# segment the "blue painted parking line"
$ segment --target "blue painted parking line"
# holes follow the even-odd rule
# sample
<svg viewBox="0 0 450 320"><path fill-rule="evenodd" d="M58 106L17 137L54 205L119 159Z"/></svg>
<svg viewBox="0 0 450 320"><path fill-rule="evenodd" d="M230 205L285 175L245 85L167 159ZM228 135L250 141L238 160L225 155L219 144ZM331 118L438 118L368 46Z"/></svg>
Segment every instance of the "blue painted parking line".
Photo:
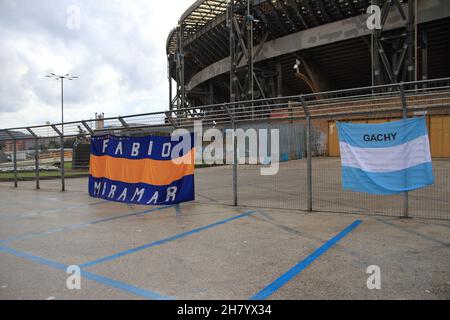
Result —
<svg viewBox="0 0 450 320"><path fill-rule="evenodd" d="M174 298L160 294L131 285L126 283L109 278L82 270L80 275L85 278L107 286L111 287L142 297L155 300L173 300ZM54 269L60 270L66 272L68 266L63 264L40 257L24 252L20 251L7 247L0 246L0 251L25 259L31 261L47 266Z"/></svg>
<svg viewBox="0 0 450 320"><path fill-rule="evenodd" d="M15 241L23 240L33 238L44 236L60 232L78 229L89 226L107 222L111 221L125 218L133 216L140 216L170 208L171 208L175 205L171 205L169 206L160 207L156 208L153 208L149 210L138 212L133 212L128 214L115 216L101 219L84 223L69 225L61 227L51 229L46 231L27 234L18 236L14 236L3 240L0 240L0 244L6 244Z"/></svg>
<svg viewBox="0 0 450 320"><path fill-rule="evenodd" d="M140 251L153 247L157 246L179 239L205 230L213 228L217 226L222 225L235 220L248 216L257 212L256 210L254 211L250 211L233 217L210 224L202 227L198 228L176 235L160 240L153 242L131 249L124 251L108 256L89 262L80 265L81 268L86 268L91 267L98 264L113 260L123 256L128 255Z"/></svg>
<svg viewBox="0 0 450 320"><path fill-rule="evenodd" d="M288 282L299 274L304 270L318 258L326 252L348 234L358 227L363 221L357 220L350 225L315 251L299 263L259 292L251 297L250 296L250 300L263 300L269 297L273 294Z"/></svg>

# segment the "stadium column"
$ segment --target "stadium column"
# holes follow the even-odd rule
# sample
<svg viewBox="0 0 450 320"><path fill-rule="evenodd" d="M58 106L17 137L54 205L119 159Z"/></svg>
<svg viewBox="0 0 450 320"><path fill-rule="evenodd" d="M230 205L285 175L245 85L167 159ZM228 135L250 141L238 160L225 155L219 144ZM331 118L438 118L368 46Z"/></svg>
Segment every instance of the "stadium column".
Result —
<svg viewBox="0 0 450 320"><path fill-rule="evenodd" d="M172 97L172 82L170 66L170 61L168 58L168 72L169 90L169 110L171 111L173 110Z"/></svg>
<svg viewBox="0 0 450 320"><path fill-rule="evenodd" d="M277 62L276 64L277 80L277 97L283 97L283 83L282 66L281 62Z"/></svg>
<svg viewBox="0 0 450 320"><path fill-rule="evenodd" d="M385 82L396 83L401 79L401 81L415 81L417 77L416 66L417 68L417 27L416 14L417 2L412 0L405 4L395 1L390 1L372 0L372 4L381 7L381 15L380 20L381 29L374 28L372 34L372 71L373 85L381 85ZM393 33L384 29L387 21L395 15L394 7L396 7L403 26ZM391 56L391 61L389 61L387 52L394 52ZM399 49L396 47L402 47L400 54L394 53ZM384 36L385 31L390 33ZM405 10L407 5L407 13Z"/></svg>
<svg viewBox="0 0 450 320"><path fill-rule="evenodd" d="M180 53L181 39L180 28L178 25L177 32L177 49L175 55L177 56L175 57L176 63L176 87L177 85L176 92L177 97L176 102L177 100L176 105L177 111L178 113L181 107L180 103L181 91L180 87L181 79L181 60Z"/></svg>
<svg viewBox="0 0 450 320"><path fill-rule="evenodd" d="M407 67L408 77L408 81L417 81L416 76L415 66L416 62L416 34L415 15L416 15L415 11L416 1L408 1L408 16L406 26L407 38L408 52Z"/></svg>
<svg viewBox="0 0 450 320"><path fill-rule="evenodd" d="M422 65L422 80L428 80L428 33L426 27L427 26L423 26L421 32L421 37ZM426 88L426 85L424 85L424 88Z"/></svg>
<svg viewBox="0 0 450 320"><path fill-rule="evenodd" d="M253 17L251 13L251 7L253 0L248 0L247 15L247 20L246 18L247 26L247 43L248 65L248 82L249 80L248 86L249 90L248 91L248 95L249 99L254 100L254 70L253 47Z"/></svg>
<svg viewBox="0 0 450 320"><path fill-rule="evenodd" d="M183 43L183 27L182 23L179 27L179 44L178 48L179 52L180 70L180 92L181 108L185 108L185 102L186 104L185 97L185 76L184 71L185 73L185 67Z"/></svg>
<svg viewBox="0 0 450 320"><path fill-rule="evenodd" d="M176 99L177 103L177 111L184 108L186 100L185 91L185 78L184 74L185 68L184 61L183 38L183 26L182 24L177 27L177 49L175 54L176 68L176 78L177 90L176 95L177 95Z"/></svg>
<svg viewBox="0 0 450 320"><path fill-rule="evenodd" d="M181 44L180 49L181 69L181 84L180 82L181 88L181 104L182 108L185 108L186 106L186 94L185 89L186 91L185 84L185 62L184 58L183 41L182 43L183 37L183 27L181 26L180 34Z"/></svg>
<svg viewBox="0 0 450 320"><path fill-rule="evenodd" d="M379 36L380 32L378 29L374 28L372 31L371 41L372 43L372 54L371 52L372 58L372 86L381 85L382 83L381 78L381 74L379 56ZM373 0L371 1L372 5L380 6L379 5L379 0Z"/></svg>

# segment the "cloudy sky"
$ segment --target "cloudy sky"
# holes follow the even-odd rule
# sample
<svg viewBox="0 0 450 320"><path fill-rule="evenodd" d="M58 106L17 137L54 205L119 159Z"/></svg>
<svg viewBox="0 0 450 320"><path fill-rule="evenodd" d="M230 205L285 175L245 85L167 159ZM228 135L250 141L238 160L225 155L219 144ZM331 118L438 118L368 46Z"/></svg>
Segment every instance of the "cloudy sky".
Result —
<svg viewBox="0 0 450 320"><path fill-rule="evenodd" d="M167 110L168 86L165 46L168 33L176 25L178 18L195 0L0 0L0 127L9 127L59 122L60 116L60 86L58 82L44 77L51 72L62 74L70 73L79 76L79 80L68 82L65 86L65 120L91 119L96 112L103 112L108 116L122 115Z"/></svg>

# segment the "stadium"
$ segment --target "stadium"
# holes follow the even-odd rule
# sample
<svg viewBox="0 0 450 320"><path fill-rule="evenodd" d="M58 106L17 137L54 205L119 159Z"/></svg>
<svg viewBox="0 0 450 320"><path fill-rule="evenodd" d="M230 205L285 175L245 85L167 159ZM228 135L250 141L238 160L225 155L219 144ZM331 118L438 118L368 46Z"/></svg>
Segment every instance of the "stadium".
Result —
<svg viewBox="0 0 450 320"><path fill-rule="evenodd" d="M197 0L173 23L177 26L168 33L163 51L167 58L167 105L166 110L119 116L97 115L92 119L0 129L0 271L1 299L71 299L234 300L325 300L449 299L450 189L450 0ZM169 139L179 132L195 142L175 157L169 151L179 146ZM80 270L81 291L66 287L68 270L73 266ZM205 162L204 151L228 160L220 163ZM346 189L350 173L361 176L351 182L361 189ZM383 277L371 286L372 270L379 270ZM347 167L348 158L358 165L360 154L366 167ZM269 164L277 166L277 174L262 174ZM384 192L367 192L367 185L379 187ZM188 159L197 161L177 164L172 160Z"/></svg>
<svg viewBox="0 0 450 320"><path fill-rule="evenodd" d="M180 17L177 28L168 35L166 52L168 57L169 75L176 83L171 93L171 109L183 108L230 102L230 68L233 68L233 92L236 100L250 100L303 94L419 80L444 78L450 76L450 61L445 57L450 48L450 41L448 29L450 8L447 1L384 1L348 0L230 1L215 1L197 1ZM366 25L368 7L372 4L381 6L382 28L373 32ZM230 61L230 43L234 50Z"/></svg>
<svg viewBox="0 0 450 320"><path fill-rule="evenodd" d="M448 1L298 1L196 1L180 18L177 27L168 35L166 52L168 57L169 85L169 108L177 118L184 111L194 115L197 111L196 107L233 102L272 99L279 97L295 97L280 102L270 108L255 109L260 115L259 119L290 118L285 109L294 103L298 96L321 92L334 92L339 95L339 90L392 84L422 80L446 78L450 76L450 60L446 57L450 49L449 16L450 10ZM441 113L433 117L429 116L429 125L436 134L432 139L433 157L450 157L447 112ZM323 120L315 123L322 136L318 152L331 156L339 156L335 123ZM371 30L367 27L368 7L372 4L381 6L381 29ZM353 119L374 123L399 118L398 114L387 113L360 117L349 116L346 120ZM342 103L338 106L347 110L361 98L355 97L351 103ZM239 120L248 120L243 113ZM341 93L351 95L350 90Z"/></svg>

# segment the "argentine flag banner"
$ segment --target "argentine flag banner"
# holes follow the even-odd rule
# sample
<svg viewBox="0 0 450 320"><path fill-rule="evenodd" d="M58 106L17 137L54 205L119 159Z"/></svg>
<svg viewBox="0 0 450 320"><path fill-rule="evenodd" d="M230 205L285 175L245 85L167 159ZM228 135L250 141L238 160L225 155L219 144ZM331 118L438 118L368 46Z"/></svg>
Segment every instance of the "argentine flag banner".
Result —
<svg viewBox="0 0 450 320"><path fill-rule="evenodd" d="M339 137L342 165L342 179L343 189L352 191L383 195L389 195L419 189L434 184L433 170L428 133L425 118L422 117L381 124L361 124L337 123Z"/></svg>
<svg viewBox="0 0 450 320"><path fill-rule="evenodd" d="M93 197L119 202L146 205L167 205L190 201L195 199L194 184L195 156L194 134L187 134L174 137L149 136L143 137L122 137L111 135L91 137L90 161L89 194Z"/></svg>

